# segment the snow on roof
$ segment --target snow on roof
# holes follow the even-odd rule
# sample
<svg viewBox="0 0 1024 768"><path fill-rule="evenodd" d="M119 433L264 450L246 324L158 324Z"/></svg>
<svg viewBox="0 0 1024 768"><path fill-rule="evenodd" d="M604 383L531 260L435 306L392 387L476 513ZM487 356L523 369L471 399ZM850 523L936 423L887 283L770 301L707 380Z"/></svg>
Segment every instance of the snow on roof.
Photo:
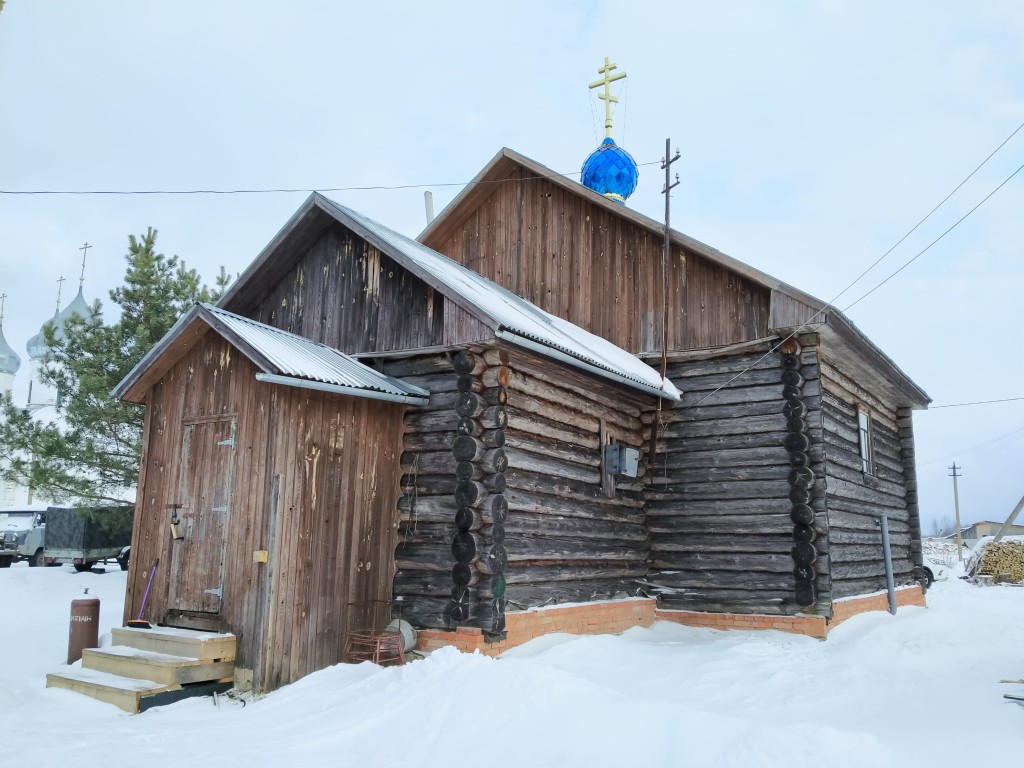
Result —
<svg viewBox="0 0 1024 768"><path fill-rule="evenodd" d="M425 402L431 394L425 390L376 371L342 352L318 342L266 325L205 303L193 305L112 391L114 397L134 402L131 392L186 331L202 321L236 347L262 371L256 375L258 380L281 385L302 387L375 399L414 403Z"/></svg>
<svg viewBox="0 0 1024 768"><path fill-rule="evenodd" d="M208 304L200 304L201 309L211 314L237 337L266 359L273 369L264 372L347 388L372 390L397 396L429 397L429 392L378 372L334 348L235 314Z"/></svg>
<svg viewBox="0 0 1024 768"><path fill-rule="evenodd" d="M674 400L679 400L680 392L668 379L664 379L651 367L627 351L602 338L545 311L501 286L426 246L335 202L320 196L323 201L333 207L342 218L351 221L424 272L428 281L449 288L492 321L500 338L534 348L539 344L541 354L559 353L575 364L581 363L607 378Z"/></svg>

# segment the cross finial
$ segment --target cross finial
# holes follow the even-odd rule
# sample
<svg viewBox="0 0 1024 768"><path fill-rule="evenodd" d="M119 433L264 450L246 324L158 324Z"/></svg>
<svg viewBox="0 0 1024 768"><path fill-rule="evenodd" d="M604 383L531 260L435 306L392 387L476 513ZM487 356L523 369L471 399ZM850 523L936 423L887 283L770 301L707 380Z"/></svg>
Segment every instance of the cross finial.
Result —
<svg viewBox="0 0 1024 768"><path fill-rule="evenodd" d="M5 301L7 297L7 293L2 293L4 294L0 294L0 327L2 324L4 317Z"/></svg>
<svg viewBox="0 0 1024 768"><path fill-rule="evenodd" d="M610 84L615 81L625 78L628 75L624 72L612 75L611 72L617 68L617 65L611 62L609 57L605 57L603 66L598 69L598 73L603 75L602 79L593 82L589 84L589 88L592 89L604 86L604 92L598 94L598 98L605 101L605 121L606 137L611 138L612 120L612 103L618 103L618 98L611 95Z"/></svg>
<svg viewBox="0 0 1024 768"><path fill-rule="evenodd" d="M86 241L83 246L78 249L83 251L82 267L79 281L80 285L80 289L83 287L84 283L85 261L86 263L87 250L93 246Z"/></svg>
<svg viewBox="0 0 1024 768"><path fill-rule="evenodd" d="M58 280L58 293L56 307L56 312L59 313L61 304L61 296L63 284L66 278L62 276Z"/></svg>

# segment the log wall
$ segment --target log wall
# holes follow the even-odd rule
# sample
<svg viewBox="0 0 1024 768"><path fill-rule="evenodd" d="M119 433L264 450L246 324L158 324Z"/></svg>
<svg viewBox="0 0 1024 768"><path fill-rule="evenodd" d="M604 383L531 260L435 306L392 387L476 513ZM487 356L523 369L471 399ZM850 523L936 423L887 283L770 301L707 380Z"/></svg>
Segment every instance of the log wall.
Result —
<svg viewBox="0 0 1024 768"><path fill-rule="evenodd" d="M179 502L183 422L202 422L222 418L233 420L235 442L223 557L222 605L218 614L204 618L214 627L237 635L237 665L258 689L269 690L341 660L345 634L350 628L384 627L390 604L399 476L397 459L404 407L376 400L328 394L256 382L254 366L215 333L210 332L150 391L147 402L143 455L124 619L136 618L154 561L160 558L145 612L152 622L168 615L174 547L196 543L170 538L170 505ZM268 563L255 563L254 552L268 551Z"/></svg>
<svg viewBox="0 0 1024 768"><path fill-rule="evenodd" d="M917 513L912 428L909 409L899 408L862 388L833 361L826 360L822 365L822 404L826 465L826 493L830 533L833 591L836 598L884 590L886 585L879 516L884 512L888 517L896 585L914 581L915 565L920 565L920 526ZM874 476L863 472L859 438L858 406L863 406L871 414L875 468Z"/></svg>
<svg viewBox="0 0 1024 768"><path fill-rule="evenodd" d="M519 609L569 601L582 601L636 594L647 569L649 543L643 507L644 466L642 461L636 478L604 474L602 456L605 446L612 442L641 449L644 437L640 413L654 404L653 398L620 388L518 351L510 355L490 351L485 358L490 367L483 377L485 385L495 378L504 379L508 392L506 499L509 507L505 545L508 555L507 600L510 607Z"/></svg>
<svg viewBox="0 0 1024 768"><path fill-rule="evenodd" d="M407 413L397 563L395 612L423 627L475 626L491 637L503 634L506 610L634 593L647 568L648 549L643 510L642 478L610 480L602 475L602 446L610 440L639 448L642 441L640 412L651 400L520 352L496 347L446 356L384 361L384 371L431 390L429 406Z"/></svg>
<svg viewBox="0 0 1024 768"><path fill-rule="evenodd" d="M405 414L403 446L401 457L401 493L397 505L399 521L395 558L396 566L393 614L421 628L445 628L452 617L446 614L454 585L452 573L456 563L451 547L457 532L455 491L458 482L452 449L461 418L454 408L459 397L458 382L450 354L439 353L380 361L383 372L428 390L431 394L427 405L411 409Z"/></svg>
<svg viewBox="0 0 1024 768"><path fill-rule="evenodd" d="M668 376L684 394L681 403L661 413L656 457L647 482L647 527L651 534L650 584L665 608L717 612L780 614L827 612L831 597L828 530L825 513L820 384L816 335L808 335L788 354L771 350L771 344L694 360L677 357L669 363Z"/></svg>

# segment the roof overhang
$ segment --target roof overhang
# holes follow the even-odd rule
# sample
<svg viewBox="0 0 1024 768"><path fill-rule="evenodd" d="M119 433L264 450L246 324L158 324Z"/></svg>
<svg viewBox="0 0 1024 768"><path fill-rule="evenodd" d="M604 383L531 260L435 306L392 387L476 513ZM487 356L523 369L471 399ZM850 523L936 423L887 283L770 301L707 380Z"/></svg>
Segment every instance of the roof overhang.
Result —
<svg viewBox="0 0 1024 768"><path fill-rule="evenodd" d="M826 313L824 321L809 328L821 336L824 350L843 361L840 366L846 374L855 378L859 382L872 384L870 388L885 394L889 401L897 405L918 410L926 409L932 401L925 391L913 381L880 349L847 318L835 309Z"/></svg>
<svg viewBox="0 0 1024 768"><path fill-rule="evenodd" d="M222 337L258 368L257 380L268 383L316 390L365 398L420 405L428 403L429 395L427 391L381 374L352 359L352 363L365 370L368 382L364 387L315 380L296 373L283 373L279 365L248 338L219 315L228 314L197 303L185 313L165 335L141 360L112 391L113 397L127 402L144 403L150 389L168 374L173 367L211 331ZM345 357L341 353L285 332L247 320L252 326L261 326L271 333L292 337L298 342ZM376 379L387 379L385 388L373 385Z"/></svg>

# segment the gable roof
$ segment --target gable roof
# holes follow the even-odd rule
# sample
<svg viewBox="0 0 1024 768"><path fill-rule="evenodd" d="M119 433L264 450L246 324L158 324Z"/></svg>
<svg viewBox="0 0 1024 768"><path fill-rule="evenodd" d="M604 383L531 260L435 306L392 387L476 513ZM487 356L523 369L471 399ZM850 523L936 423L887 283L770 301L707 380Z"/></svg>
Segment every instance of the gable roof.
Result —
<svg viewBox="0 0 1024 768"><path fill-rule="evenodd" d="M924 408L932 399L839 310L825 302L683 233L670 229L670 239L672 243L748 279L771 292L770 330L783 335L798 329L822 334L839 349L867 360L869 365L859 367L858 372L872 377L897 400ZM511 178L514 171L521 169L533 177L541 178L659 237L664 235L664 224L603 196L527 157L504 147L419 235L418 240L429 246L441 245L497 188L500 183Z"/></svg>
<svg viewBox="0 0 1024 768"><path fill-rule="evenodd" d="M541 355L575 366L612 381L670 400L679 400L679 392L674 385L637 357L606 340L543 310L501 286L426 246L315 192L218 303L221 308L248 311L258 302L258 292L284 274L301 254L302 245L310 242L332 221L342 224L492 330L499 339L528 348Z"/></svg>
<svg viewBox="0 0 1024 768"><path fill-rule="evenodd" d="M440 212L420 234L416 240L428 245L436 245L444 241L480 203L496 190L499 183L510 178L511 172L520 167L532 176L545 179L568 191L608 210L618 216L660 237L664 236L664 224L612 200L537 162L508 148L502 148L465 188ZM711 261L746 277L762 287L783 292L801 302L819 309L824 306L824 302L704 243L675 230L670 230L670 238L672 242Z"/></svg>
<svg viewBox="0 0 1024 768"><path fill-rule="evenodd" d="M376 371L335 349L207 304L195 304L142 359L112 392L115 397L132 402L143 402L147 390L168 372L208 330L213 330L234 346L261 371L256 378L269 383L307 388L347 395L424 405L430 395L427 391Z"/></svg>

